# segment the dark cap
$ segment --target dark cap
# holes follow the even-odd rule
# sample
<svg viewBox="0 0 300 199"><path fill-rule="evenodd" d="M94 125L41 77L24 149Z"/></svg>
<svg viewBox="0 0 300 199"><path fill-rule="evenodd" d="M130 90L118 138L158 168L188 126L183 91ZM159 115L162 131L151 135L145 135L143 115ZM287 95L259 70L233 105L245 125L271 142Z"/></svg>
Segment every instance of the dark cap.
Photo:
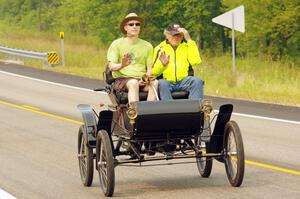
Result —
<svg viewBox="0 0 300 199"><path fill-rule="evenodd" d="M164 31L164 33L167 33L173 35L180 34L182 33L177 30L178 28L182 28L182 26L180 24L176 23L172 23L171 25L170 23Z"/></svg>

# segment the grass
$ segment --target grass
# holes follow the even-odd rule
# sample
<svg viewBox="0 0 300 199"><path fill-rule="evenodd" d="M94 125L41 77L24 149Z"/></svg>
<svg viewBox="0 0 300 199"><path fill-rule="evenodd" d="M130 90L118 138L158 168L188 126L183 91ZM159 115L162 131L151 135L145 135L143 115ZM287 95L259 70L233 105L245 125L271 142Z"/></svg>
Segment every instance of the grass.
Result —
<svg viewBox="0 0 300 199"><path fill-rule="evenodd" d="M300 67L288 62L274 62L267 59L263 59L255 57L241 58L236 58L236 72L234 78L232 74L232 63L230 54L226 54L218 57L208 57L202 55L203 62L200 66L195 68L195 74L205 80L205 94L208 95L228 97L257 101L300 106ZM106 54L107 46L102 45L98 38L92 37L86 37L65 33L65 58L66 66L59 65L52 67L45 67L42 62L31 60L25 60L25 65L52 71L72 74L92 78L101 79L106 62ZM51 33L37 32L26 30L22 30L15 28L3 28L0 22L0 45L37 51L46 52L56 51L60 54L61 51L59 33Z"/></svg>
<svg viewBox="0 0 300 199"><path fill-rule="evenodd" d="M244 99L255 101L268 102L280 104L300 105L300 67L289 63L275 62L252 57L243 59L239 58L236 61L236 69L235 76L232 75L232 63L230 55L224 55L219 57L209 58L204 57L203 63L200 67L200 69L196 69L196 75L204 79L206 84L205 89L205 93L209 95L229 97Z"/></svg>

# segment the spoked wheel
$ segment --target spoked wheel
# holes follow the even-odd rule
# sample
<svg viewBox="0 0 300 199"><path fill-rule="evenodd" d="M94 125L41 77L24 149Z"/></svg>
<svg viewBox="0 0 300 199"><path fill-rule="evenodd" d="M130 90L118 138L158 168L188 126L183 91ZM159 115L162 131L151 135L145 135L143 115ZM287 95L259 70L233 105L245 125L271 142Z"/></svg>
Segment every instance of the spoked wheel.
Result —
<svg viewBox="0 0 300 199"><path fill-rule="evenodd" d="M230 183L233 187L237 187L241 185L243 180L244 174L244 166L245 168L244 159L244 151L242 138L240 130L236 122L234 121L230 121L226 124L225 128L224 137L223 145L224 143L225 159L225 167L228 179Z"/></svg>
<svg viewBox="0 0 300 199"><path fill-rule="evenodd" d="M100 130L97 137L96 152L97 169L99 174L100 184L102 190L105 196L112 196L114 192L115 180L114 166L113 159L113 153L111 144L110 139L107 132L104 130Z"/></svg>
<svg viewBox="0 0 300 199"><path fill-rule="evenodd" d="M213 162L212 159L213 158L201 157L201 154L203 154L203 156L206 152L206 147L205 142L200 142L200 136L197 140L197 146L200 146L201 148L202 153L200 154L196 154L196 158L198 170L201 176L207 178L210 176L212 169Z"/></svg>
<svg viewBox="0 0 300 199"><path fill-rule="evenodd" d="M93 179L93 149L88 147L87 142L87 140L85 134L85 128L83 125L79 128L78 137L78 153L79 167L81 178L82 183L86 186L91 186Z"/></svg>

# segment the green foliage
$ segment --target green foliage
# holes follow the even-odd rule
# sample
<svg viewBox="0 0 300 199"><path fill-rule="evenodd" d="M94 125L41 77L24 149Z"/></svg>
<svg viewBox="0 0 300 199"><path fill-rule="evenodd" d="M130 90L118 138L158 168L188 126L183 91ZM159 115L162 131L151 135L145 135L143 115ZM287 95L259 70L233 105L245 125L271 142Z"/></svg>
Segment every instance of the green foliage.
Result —
<svg viewBox="0 0 300 199"><path fill-rule="evenodd" d="M208 55L218 55L224 52L230 52L231 42L231 38L230 30L212 23L212 18L221 14L242 4L245 6L246 30L244 34L236 32L236 48L237 56L256 56L268 58L275 60L292 60L295 64L299 65L300 61L300 32L300 0L215 0L211 1L203 0L104 0L22 0L15 1L9 0L0 0L0 18L9 24L23 28L41 32L55 32L64 31L68 35L78 33L84 36L97 36L106 45L118 37L122 36L119 27L120 21L130 12L135 12L145 19L145 25L141 37L156 45L164 38L163 33L164 28L171 22L178 22L188 29L202 52Z"/></svg>
<svg viewBox="0 0 300 199"><path fill-rule="evenodd" d="M289 58L295 61L297 61L300 52L299 45L300 17L300 2L297 0L246 0L242 1L238 0L227 0L222 3L228 6L228 10L234 8L242 3L245 7L246 31L244 34L237 33L237 52L242 55L269 56L273 61Z"/></svg>

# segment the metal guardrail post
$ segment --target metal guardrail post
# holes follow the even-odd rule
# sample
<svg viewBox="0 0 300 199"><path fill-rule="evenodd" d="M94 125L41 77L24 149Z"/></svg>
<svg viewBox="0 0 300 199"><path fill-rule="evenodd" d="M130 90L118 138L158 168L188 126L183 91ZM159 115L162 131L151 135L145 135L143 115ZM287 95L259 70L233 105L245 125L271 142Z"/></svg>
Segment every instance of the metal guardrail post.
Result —
<svg viewBox="0 0 300 199"><path fill-rule="evenodd" d="M20 57L34 59L38 59L43 61L48 64L52 65L54 64L58 64L59 62L58 54L55 52L38 52L26 50L17 49L13 48L6 47L4 46L0 46L0 53L7 55L16 57Z"/></svg>

